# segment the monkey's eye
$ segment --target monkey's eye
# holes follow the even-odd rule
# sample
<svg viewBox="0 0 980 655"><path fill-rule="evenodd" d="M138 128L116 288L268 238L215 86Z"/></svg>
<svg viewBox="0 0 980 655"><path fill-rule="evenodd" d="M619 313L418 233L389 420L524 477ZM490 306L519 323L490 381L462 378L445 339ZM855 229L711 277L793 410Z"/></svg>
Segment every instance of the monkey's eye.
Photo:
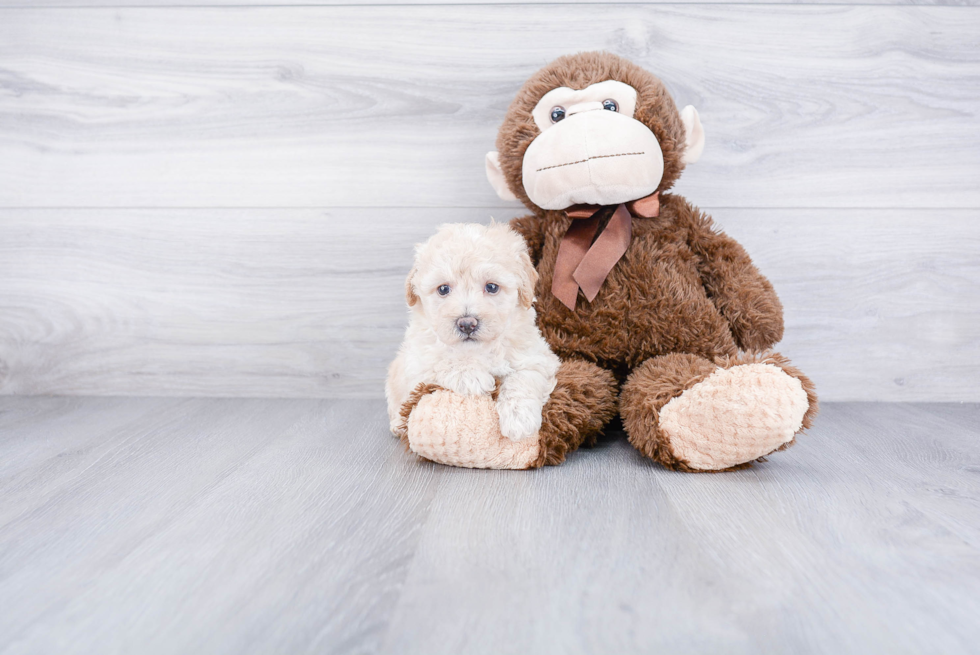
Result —
<svg viewBox="0 0 980 655"><path fill-rule="evenodd" d="M451 287L445 284L438 287L437 292L439 295L444 297L448 295L451 291Z"/></svg>
<svg viewBox="0 0 980 655"><path fill-rule="evenodd" d="M560 106L555 106L551 111L551 120L554 124L560 121L565 117L565 109Z"/></svg>
<svg viewBox="0 0 980 655"><path fill-rule="evenodd" d="M619 107L617 102L611 99L607 99L602 102L603 109L618 112Z"/></svg>
<svg viewBox="0 0 980 655"><path fill-rule="evenodd" d="M485 291L491 295L495 295L499 290L499 285L492 282L490 282L485 285Z"/></svg>

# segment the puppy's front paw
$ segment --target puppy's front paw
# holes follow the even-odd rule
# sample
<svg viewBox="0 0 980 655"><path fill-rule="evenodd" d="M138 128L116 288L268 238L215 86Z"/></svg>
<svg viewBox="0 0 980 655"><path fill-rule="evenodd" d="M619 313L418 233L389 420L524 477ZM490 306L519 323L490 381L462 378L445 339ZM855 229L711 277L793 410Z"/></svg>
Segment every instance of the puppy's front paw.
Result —
<svg viewBox="0 0 980 655"><path fill-rule="evenodd" d="M492 374L485 370L477 371L452 371L439 381L440 385L461 395L472 396L489 395L496 389L496 380Z"/></svg>
<svg viewBox="0 0 980 655"><path fill-rule="evenodd" d="M501 398L498 402L497 407L500 428L502 435L514 441L518 441L529 438L537 434L540 429L542 421L542 409L541 404L533 401L521 401Z"/></svg>

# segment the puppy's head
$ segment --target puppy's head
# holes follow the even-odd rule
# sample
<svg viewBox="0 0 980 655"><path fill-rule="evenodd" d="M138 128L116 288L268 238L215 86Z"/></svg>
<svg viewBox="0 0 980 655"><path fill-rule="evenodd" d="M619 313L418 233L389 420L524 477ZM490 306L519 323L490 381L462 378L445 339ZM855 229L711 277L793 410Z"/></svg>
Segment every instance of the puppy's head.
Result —
<svg viewBox="0 0 980 655"><path fill-rule="evenodd" d="M505 224L480 225L476 224L443 224L427 242L417 246L414 266L406 281L406 296L409 306L424 314L440 340L446 343L485 342L498 338L518 313L531 311L537 274L530 260L524 239Z"/></svg>

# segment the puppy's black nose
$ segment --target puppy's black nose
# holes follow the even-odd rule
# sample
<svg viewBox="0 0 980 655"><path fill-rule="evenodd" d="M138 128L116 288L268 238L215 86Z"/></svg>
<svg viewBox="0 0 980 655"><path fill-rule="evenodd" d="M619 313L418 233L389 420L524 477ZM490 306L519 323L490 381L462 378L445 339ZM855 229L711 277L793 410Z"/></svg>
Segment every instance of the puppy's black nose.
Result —
<svg viewBox="0 0 980 655"><path fill-rule="evenodd" d="M470 316L465 316L458 319L456 323L459 331L467 335L471 334L477 330L479 324L477 318Z"/></svg>

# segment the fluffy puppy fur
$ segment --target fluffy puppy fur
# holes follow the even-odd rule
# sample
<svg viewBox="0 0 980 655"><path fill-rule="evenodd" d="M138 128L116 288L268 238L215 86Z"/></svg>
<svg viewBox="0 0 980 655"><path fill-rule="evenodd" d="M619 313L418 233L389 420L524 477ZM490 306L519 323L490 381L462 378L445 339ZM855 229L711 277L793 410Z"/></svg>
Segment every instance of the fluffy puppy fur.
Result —
<svg viewBox="0 0 980 655"><path fill-rule="evenodd" d="M402 418L399 410L419 384L434 384L463 395L492 395L499 385L497 408L501 433L513 441L535 436L542 425L542 408L555 386L560 360L550 349L536 327L533 303L537 275L523 238L506 224L444 224L427 242L416 247L415 264L406 281L406 297L410 310L410 320L403 343L387 374L386 395L392 432L400 436Z"/></svg>

